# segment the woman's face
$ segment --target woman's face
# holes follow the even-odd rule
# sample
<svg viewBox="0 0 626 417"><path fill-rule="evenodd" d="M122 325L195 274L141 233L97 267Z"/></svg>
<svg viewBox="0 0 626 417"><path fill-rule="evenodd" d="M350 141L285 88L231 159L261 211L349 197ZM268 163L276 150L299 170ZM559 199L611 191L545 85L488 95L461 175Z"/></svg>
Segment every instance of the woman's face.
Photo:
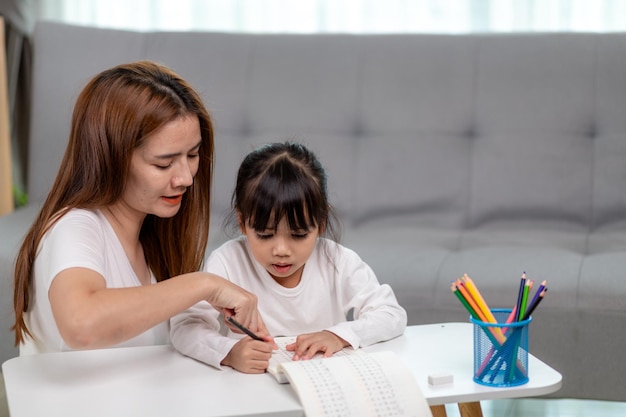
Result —
<svg viewBox="0 0 626 417"><path fill-rule="evenodd" d="M146 139L144 143L133 152L130 169L130 173L122 199L123 204L142 215L151 214L164 218L172 217L178 212L184 193L191 184L198 170L201 136L198 118L194 115L181 117L170 122Z"/></svg>

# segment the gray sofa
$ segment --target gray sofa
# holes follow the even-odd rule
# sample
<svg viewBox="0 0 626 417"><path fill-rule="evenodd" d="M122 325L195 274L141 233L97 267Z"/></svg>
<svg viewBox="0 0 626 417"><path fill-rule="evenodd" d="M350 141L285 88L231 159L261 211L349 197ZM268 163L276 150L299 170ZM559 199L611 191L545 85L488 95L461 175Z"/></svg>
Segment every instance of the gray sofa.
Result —
<svg viewBox="0 0 626 417"><path fill-rule="evenodd" d="M42 23L35 30L28 188L31 205L0 219L1 361L16 354L8 328L11 321L10 267L17 246L53 181L67 138L71 108L79 90L94 73L118 63L149 58L173 67L200 91L216 122L216 167L210 248L225 240L220 223L229 205L237 165L250 148L268 141L291 139L303 142L317 152L328 171L331 197L343 221L343 243L357 251L373 267L381 281L392 285L412 324L468 320L467 314L450 291L450 281L468 272L491 307L513 307L522 271L535 280L548 280L549 294L537 310L530 331L530 351L564 374L563 388L552 396L626 401L622 380L626 372L623 350L626 309L626 227L626 34L368 35L264 35L201 33L138 33Z"/></svg>

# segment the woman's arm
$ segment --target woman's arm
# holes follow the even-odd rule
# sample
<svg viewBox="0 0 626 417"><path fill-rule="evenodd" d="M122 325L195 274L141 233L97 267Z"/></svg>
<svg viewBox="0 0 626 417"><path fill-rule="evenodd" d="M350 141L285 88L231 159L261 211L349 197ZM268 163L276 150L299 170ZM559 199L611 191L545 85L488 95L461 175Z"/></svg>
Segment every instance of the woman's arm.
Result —
<svg viewBox="0 0 626 417"><path fill-rule="evenodd" d="M85 268L70 268L60 272L51 283L48 295L55 320L60 333L69 347L77 349L89 349L105 347L120 343L138 335L202 300L206 300L218 309L235 315L236 319L251 329L262 334L267 334L265 326L258 313L256 296L224 279L213 274L198 272L181 275L152 285L124 288L107 288L103 277L95 271Z"/></svg>

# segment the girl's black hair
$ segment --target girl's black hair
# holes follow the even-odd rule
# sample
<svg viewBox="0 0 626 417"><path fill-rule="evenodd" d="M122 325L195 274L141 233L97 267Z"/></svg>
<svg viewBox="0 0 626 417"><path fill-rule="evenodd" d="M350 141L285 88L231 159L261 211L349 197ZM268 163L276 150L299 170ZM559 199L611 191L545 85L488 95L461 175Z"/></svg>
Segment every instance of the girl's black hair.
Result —
<svg viewBox="0 0 626 417"><path fill-rule="evenodd" d="M316 227L321 234L337 241L337 221L332 208L328 201L326 173L315 154L301 144L290 142L265 144L248 154L240 165L232 198L232 217L257 231L275 230L282 218L286 218L291 230L308 230Z"/></svg>

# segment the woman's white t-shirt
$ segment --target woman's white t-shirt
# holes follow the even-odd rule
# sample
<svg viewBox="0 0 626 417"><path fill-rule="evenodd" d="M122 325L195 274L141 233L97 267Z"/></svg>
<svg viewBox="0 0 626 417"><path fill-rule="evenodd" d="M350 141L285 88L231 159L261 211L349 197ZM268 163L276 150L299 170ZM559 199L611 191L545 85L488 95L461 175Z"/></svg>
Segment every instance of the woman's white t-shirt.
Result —
<svg viewBox="0 0 626 417"><path fill-rule="evenodd" d="M105 279L107 288L135 287L141 284L134 271L115 232L100 210L71 209L46 232L39 246L32 270L30 309L25 313L25 322L34 339L27 337L26 342L20 345L20 355L71 350L62 339L52 313L48 292L52 282L61 271L77 267L86 268L97 272ZM166 321L127 341L111 347L169 344L169 325ZM157 282L152 275L152 284Z"/></svg>

